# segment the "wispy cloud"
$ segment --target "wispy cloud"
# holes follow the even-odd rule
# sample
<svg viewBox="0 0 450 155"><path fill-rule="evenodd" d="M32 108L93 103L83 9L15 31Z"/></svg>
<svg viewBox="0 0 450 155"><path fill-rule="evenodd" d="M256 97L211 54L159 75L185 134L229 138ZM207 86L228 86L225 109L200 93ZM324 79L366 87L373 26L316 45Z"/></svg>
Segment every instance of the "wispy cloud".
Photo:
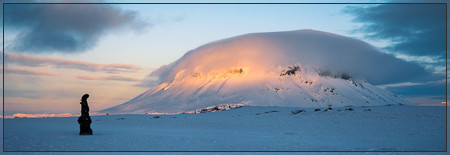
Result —
<svg viewBox="0 0 450 155"><path fill-rule="evenodd" d="M129 72L137 72L143 68L135 65L118 63L109 64L89 63L91 62L76 61L63 59L51 58L41 57L37 57L22 55L17 54L5 53L5 65L14 64L24 66L32 67L43 66L51 66L59 68L75 69L94 72L116 73Z"/></svg>
<svg viewBox="0 0 450 155"><path fill-rule="evenodd" d="M36 75L53 76L59 76L61 75L53 73L37 70L33 69L17 68L13 68L5 67L5 74L13 74L30 75ZM0 67L0 69L3 69L3 67Z"/></svg>
<svg viewBox="0 0 450 155"><path fill-rule="evenodd" d="M445 93L446 84L445 80L437 80L439 81L417 82L408 82L392 84L377 86L388 90L396 94L401 94L402 97L414 104L419 105L442 105L441 101L445 101Z"/></svg>
<svg viewBox="0 0 450 155"><path fill-rule="evenodd" d="M76 75L78 76L74 76L79 79L90 80L102 80L100 81L107 80L124 81L142 81L142 79L133 78L129 77L117 76L110 76L98 77L90 76L80 75Z"/></svg>
<svg viewBox="0 0 450 155"><path fill-rule="evenodd" d="M5 6L4 12L5 20L5 27L8 31L17 30L18 34L14 39L9 47L13 50L18 52L45 53L51 53L56 52L67 53L82 52L92 48L96 45L100 37L107 33L122 28L126 28L131 30L140 31L152 25L144 20L139 19L138 12L128 10L124 10L114 5L106 4L39 4L10 4Z"/></svg>
<svg viewBox="0 0 450 155"><path fill-rule="evenodd" d="M423 96L427 95L438 96L445 98L446 88L446 84L445 80L443 80L438 81L434 81L417 84L406 85L388 86L385 89L397 94L401 94L407 96Z"/></svg>
<svg viewBox="0 0 450 155"><path fill-rule="evenodd" d="M416 97L405 97L406 100L416 105L421 106L446 106L445 100L445 96L420 96Z"/></svg>
<svg viewBox="0 0 450 155"><path fill-rule="evenodd" d="M445 80L439 80L437 81L420 82L406 82L390 84L382 85L380 85L376 86L384 89L385 89L389 87L406 87L410 86L425 85L440 83L441 84L445 83Z"/></svg>

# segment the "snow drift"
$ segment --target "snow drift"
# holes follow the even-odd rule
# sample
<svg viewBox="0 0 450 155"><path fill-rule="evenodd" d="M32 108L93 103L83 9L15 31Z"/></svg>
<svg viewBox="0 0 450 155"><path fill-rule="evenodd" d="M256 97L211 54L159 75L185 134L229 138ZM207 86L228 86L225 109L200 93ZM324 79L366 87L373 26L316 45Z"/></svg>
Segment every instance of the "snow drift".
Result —
<svg viewBox="0 0 450 155"><path fill-rule="evenodd" d="M369 83L380 83L400 80L403 76L391 76L393 75L414 76L414 72L409 72L403 69L410 64L380 52L365 42L342 36L325 32L310 30L265 33L256 33L239 36L210 43L188 52L183 57L169 65L163 66L151 73L145 84L156 85L137 97L123 104L100 111L111 113L178 113L192 111L222 104L236 105L305 107L346 106L351 105L358 106L365 106L396 104L410 104L385 90L375 87Z"/></svg>

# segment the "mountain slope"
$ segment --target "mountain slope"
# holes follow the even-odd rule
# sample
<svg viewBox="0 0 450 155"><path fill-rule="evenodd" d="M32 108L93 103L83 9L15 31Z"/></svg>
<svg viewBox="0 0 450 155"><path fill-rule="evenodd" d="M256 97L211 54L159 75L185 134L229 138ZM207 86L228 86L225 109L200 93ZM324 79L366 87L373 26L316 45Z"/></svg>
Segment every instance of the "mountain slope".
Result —
<svg viewBox="0 0 450 155"><path fill-rule="evenodd" d="M396 74L395 66L379 69L394 61L389 61L381 63L374 61L379 59L390 60L395 58L389 55L383 54L368 44L358 40L324 32L309 30L249 34L218 41L202 46L189 52L177 61L167 66L163 66L150 74L148 82L157 85L126 103L100 111L106 113L176 113L187 112L222 104L239 104L253 106L319 107L336 106L365 106L396 104L410 104L385 90L375 87L366 81L378 83L389 74Z"/></svg>

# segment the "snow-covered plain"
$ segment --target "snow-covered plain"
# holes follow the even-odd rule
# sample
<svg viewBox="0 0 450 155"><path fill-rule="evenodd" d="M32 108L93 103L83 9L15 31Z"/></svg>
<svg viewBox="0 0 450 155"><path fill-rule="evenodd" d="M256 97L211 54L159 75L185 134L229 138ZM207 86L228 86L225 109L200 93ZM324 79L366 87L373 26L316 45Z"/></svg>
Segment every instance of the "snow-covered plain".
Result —
<svg viewBox="0 0 450 155"><path fill-rule="evenodd" d="M399 106L358 107L344 107L335 108L331 111L323 111L327 108L321 108L321 111L315 111L316 108L284 107L245 107L216 112L193 114L163 115L137 115L111 115L93 116L92 128L95 134L91 136L78 136L78 130L77 117L55 118L25 118L5 119L4 134L4 151L446 151L446 132L445 107ZM292 114L298 110L306 110L297 114ZM349 108L353 108L353 111L344 110Z"/></svg>

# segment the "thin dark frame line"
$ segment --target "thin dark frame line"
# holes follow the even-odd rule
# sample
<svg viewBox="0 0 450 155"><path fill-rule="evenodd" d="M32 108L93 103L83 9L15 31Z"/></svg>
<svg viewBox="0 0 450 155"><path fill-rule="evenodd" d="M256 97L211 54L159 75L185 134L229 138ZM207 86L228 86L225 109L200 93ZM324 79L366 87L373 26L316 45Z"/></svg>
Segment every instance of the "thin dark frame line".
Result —
<svg viewBox="0 0 450 155"><path fill-rule="evenodd" d="M280 5L285 4L448 4L446 3L13 3L7 2L9 3L2 3L5 4L204 4L208 5L213 4L282 4Z"/></svg>
<svg viewBox="0 0 450 155"><path fill-rule="evenodd" d="M3 11L2 18L3 22L2 24L3 26L2 55L3 62L2 63L3 67L2 71L3 75L2 83L3 82L2 88L3 92L2 91L3 99L2 97L3 105L3 136L2 135L3 141L3 152L448 152L448 134L447 130L448 126L448 104L447 100L448 100L447 94L448 90L447 85L447 77L448 79L447 70L447 51L448 47L447 42L447 30L448 26L447 19L447 3L2 3ZM197 5L202 4L270 4L274 5L295 4L423 4L421 5L428 4L444 4L446 9L446 15L445 13L446 21L446 95L446 138L446 147L445 151L5 151L5 129L4 131L5 125L5 108L4 99L5 92L4 88L5 72L4 64L5 66L4 47L4 26L5 16L4 12L5 4L193 4Z"/></svg>
<svg viewBox="0 0 450 155"><path fill-rule="evenodd" d="M4 13L4 4L2 4L2 23L2 101L3 105L2 114L3 115L2 118L3 135L2 138L2 149L4 153L5 147L5 141L4 137L5 133L4 126L5 128L5 120L4 122L5 116L5 103L4 105L5 97L4 81L5 77L5 69L4 64L5 66L4 59L5 61L4 52L4 20L5 22Z"/></svg>
<svg viewBox="0 0 450 155"><path fill-rule="evenodd" d="M3 151L6 152L448 152L446 151Z"/></svg>
<svg viewBox="0 0 450 155"><path fill-rule="evenodd" d="M448 7L446 3L445 5L446 11L445 15L446 23L446 51L445 49L446 55L446 86L446 100L445 98L446 106L446 137L446 149L444 150L448 151L448 120L448 96L447 98L448 90L448 85L447 81L448 77L448 70L447 66L448 54L448 36L448 26L447 7Z"/></svg>

